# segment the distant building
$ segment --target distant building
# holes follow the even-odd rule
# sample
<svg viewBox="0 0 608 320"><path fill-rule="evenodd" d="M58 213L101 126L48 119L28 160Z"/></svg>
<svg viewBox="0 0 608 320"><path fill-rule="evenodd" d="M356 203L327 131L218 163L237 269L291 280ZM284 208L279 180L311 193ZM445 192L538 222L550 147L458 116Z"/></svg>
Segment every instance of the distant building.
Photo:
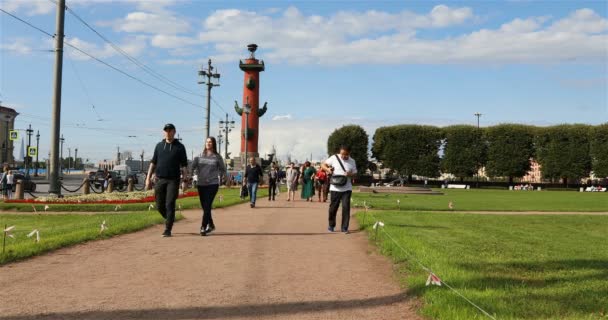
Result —
<svg viewBox="0 0 608 320"><path fill-rule="evenodd" d="M541 183L542 181L542 175L541 168L540 164L533 159L530 160L531 167L527 174L522 178L523 183L524 182L535 183Z"/></svg>
<svg viewBox="0 0 608 320"><path fill-rule="evenodd" d="M14 146L13 142L9 138L9 131L14 130L14 121L18 114L14 109L6 107L0 105L0 163L5 164L13 164L15 161L13 154Z"/></svg>

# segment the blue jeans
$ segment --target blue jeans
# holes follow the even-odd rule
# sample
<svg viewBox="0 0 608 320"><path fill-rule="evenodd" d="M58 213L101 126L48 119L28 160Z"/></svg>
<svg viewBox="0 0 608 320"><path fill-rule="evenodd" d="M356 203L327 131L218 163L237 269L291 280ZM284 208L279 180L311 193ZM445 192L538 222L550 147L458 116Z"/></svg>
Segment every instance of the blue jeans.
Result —
<svg viewBox="0 0 608 320"><path fill-rule="evenodd" d="M258 183L249 183L247 184L249 196L250 198L250 202L253 204L255 204L257 196Z"/></svg>

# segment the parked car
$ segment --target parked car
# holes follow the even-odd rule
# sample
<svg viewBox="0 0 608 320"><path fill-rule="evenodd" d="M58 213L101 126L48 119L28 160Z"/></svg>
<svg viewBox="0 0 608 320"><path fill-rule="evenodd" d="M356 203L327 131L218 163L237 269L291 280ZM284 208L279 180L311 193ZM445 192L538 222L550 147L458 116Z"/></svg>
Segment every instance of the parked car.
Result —
<svg viewBox="0 0 608 320"><path fill-rule="evenodd" d="M20 171L15 171L13 172L15 184L13 184L12 188L12 192L15 192L16 188L16 181L21 179L24 186L24 191L27 192L35 192L36 188L36 183L32 181L31 177L30 176L26 176L24 172Z"/></svg>

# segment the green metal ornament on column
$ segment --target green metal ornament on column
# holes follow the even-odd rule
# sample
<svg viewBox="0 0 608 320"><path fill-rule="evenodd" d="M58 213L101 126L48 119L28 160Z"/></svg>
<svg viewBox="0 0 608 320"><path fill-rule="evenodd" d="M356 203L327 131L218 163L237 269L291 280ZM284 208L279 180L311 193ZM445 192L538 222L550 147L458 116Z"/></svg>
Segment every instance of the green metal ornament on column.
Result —
<svg viewBox="0 0 608 320"><path fill-rule="evenodd" d="M256 85L256 83L254 79L252 78L254 77L249 77L249 78L246 83L246 87L251 90L255 89Z"/></svg>

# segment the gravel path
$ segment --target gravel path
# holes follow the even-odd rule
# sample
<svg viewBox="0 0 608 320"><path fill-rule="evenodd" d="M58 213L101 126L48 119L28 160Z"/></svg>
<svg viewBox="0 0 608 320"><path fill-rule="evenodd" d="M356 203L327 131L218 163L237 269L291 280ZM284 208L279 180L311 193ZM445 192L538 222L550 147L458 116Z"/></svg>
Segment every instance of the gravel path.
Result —
<svg viewBox="0 0 608 320"><path fill-rule="evenodd" d="M416 302L406 295L393 277L391 263L384 257L378 255L368 243L364 233L354 232L348 235L326 232L326 204L282 201L270 202L261 198L255 210L243 205L215 210L214 219L218 229L212 236L202 237L197 234L201 213L197 210L184 211L185 219L175 224L173 238L161 238L162 225L139 232L59 250L49 254L0 267L0 319L22 320L29 319L311 319L420 319L415 313ZM350 229L357 228L354 218Z"/></svg>

